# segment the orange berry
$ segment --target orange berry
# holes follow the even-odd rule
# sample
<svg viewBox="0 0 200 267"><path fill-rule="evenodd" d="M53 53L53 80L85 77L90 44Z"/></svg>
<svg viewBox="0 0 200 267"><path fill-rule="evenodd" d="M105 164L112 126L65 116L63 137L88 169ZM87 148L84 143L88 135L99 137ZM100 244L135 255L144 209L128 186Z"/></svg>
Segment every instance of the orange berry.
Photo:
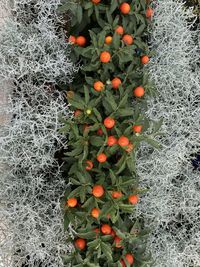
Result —
<svg viewBox="0 0 200 267"><path fill-rule="evenodd" d="M109 146L113 146L113 145L117 144L117 139L113 136L109 136L107 142L108 147Z"/></svg>
<svg viewBox="0 0 200 267"><path fill-rule="evenodd" d="M109 52L107 51L103 51L105 52L101 52L100 57L100 61L103 63L107 63L111 60L111 56Z"/></svg>
<svg viewBox="0 0 200 267"><path fill-rule="evenodd" d="M86 38L83 36L78 36L76 40L76 44L78 44L80 46L85 46L86 42Z"/></svg>
<svg viewBox="0 0 200 267"><path fill-rule="evenodd" d="M80 115L82 113L81 110L77 109L78 110L74 111L74 116L76 117Z"/></svg>
<svg viewBox="0 0 200 267"><path fill-rule="evenodd" d="M87 165L85 168L87 170L91 170L93 167L93 162L90 160L88 160L86 161Z"/></svg>
<svg viewBox="0 0 200 267"><path fill-rule="evenodd" d="M133 44L133 37L131 35L125 34L127 35L124 35L122 39L123 41L126 45L130 45Z"/></svg>
<svg viewBox="0 0 200 267"><path fill-rule="evenodd" d="M130 152L133 150L134 146L132 143L129 143L128 146L127 150L126 148L125 151L129 153Z"/></svg>
<svg viewBox="0 0 200 267"><path fill-rule="evenodd" d="M99 185L95 185L92 190L92 194L96 197L98 198L102 197L104 193L104 189L103 186Z"/></svg>
<svg viewBox="0 0 200 267"><path fill-rule="evenodd" d="M140 125L134 125L132 128L135 133L140 133L142 131L142 127L144 126Z"/></svg>
<svg viewBox="0 0 200 267"><path fill-rule="evenodd" d="M139 199L138 195L131 195L128 197L129 203L130 203L134 205L134 204L138 204L136 203L140 200Z"/></svg>
<svg viewBox="0 0 200 267"><path fill-rule="evenodd" d="M97 228L93 229L94 232L96 232L96 239L98 237L100 230Z"/></svg>
<svg viewBox="0 0 200 267"><path fill-rule="evenodd" d="M128 14L130 12L131 8L129 4L125 2L120 5L120 10L122 14Z"/></svg>
<svg viewBox="0 0 200 267"><path fill-rule="evenodd" d="M100 0L91 0L91 2L95 4L98 4L102 1Z"/></svg>
<svg viewBox="0 0 200 267"><path fill-rule="evenodd" d="M132 254L128 253L125 255L125 257L126 259L131 266L134 262L134 258Z"/></svg>
<svg viewBox="0 0 200 267"><path fill-rule="evenodd" d="M75 207L77 204L78 203L76 198L69 198L67 201L67 205L70 207Z"/></svg>
<svg viewBox="0 0 200 267"><path fill-rule="evenodd" d="M109 117L108 117L104 119L104 126L109 129L113 128L115 124L115 120L113 118Z"/></svg>
<svg viewBox="0 0 200 267"><path fill-rule="evenodd" d="M107 219L110 219L111 217L110 213L109 212L106 216Z"/></svg>
<svg viewBox="0 0 200 267"><path fill-rule="evenodd" d="M115 30L115 32L121 35L125 34L124 33L124 28L121 26L117 26Z"/></svg>
<svg viewBox="0 0 200 267"><path fill-rule="evenodd" d="M103 131L100 127L97 131L97 134L101 136L102 134L103 136Z"/></svg>
<svg viewBox="0 0 200 267"><path fill-rule="evenodd" d="M122 239L120 237L116 236L115 236L114 240L115 244L115 247L118 248L123 248L123 247L120 242L121 242Z"/></svg>
<svg viewBox="0 0 200 267"><path fill-rule="evenodd" d="M100 211L98 208L93 208L91 212L91 216L97 219L99 217Z"/></svg>
<svg viewBox="0 0 200 267"><path fill-rule="evenodd" d="M127 137L123 136L122 136L118 139L118 143L121 147L128 146L129 142L129 139Z"/></svg>
<svg viewBox="0 0 200 267"><path fill-rule="evenodd" d="M116 236L116 232L112 229L110 235L114 238Z"/></svg>
<svg viewBox="0 0 200 267"><path fill-rule="evenodd" d="M104 90L104 86L105 87L103 83L100 81L96 81L98 82L95 82L93 86L95 90L99 92L100 91Z"/></svg>
<svg viewBox="0 0 200 267"><path fill-rule="evenodd" d="M148 63L149 61L149 57L147 55L143 55L145 56L142 56L140 60L143 65L144 63L144 65Z"/></svg>
<svg viewBox="0 0 200 267"><path fill-rule="evenodd" d="M98 162L103 163L107 160L107 157L104 153L100 153L97 157Z"/></svg>
<svg viewBox="0 0 200 267"><path fill-rule="evenodd" d="M149 7L146 9L146 16L147 18L151 18L153 14L153 9Z"/></svg>
<svg viewBox="0 0 200 267"><path fill-rule="evenodd" d="M143 87L141 86L139 86L135 88L133 92L134 96L138 97L142 97L144 95L145 91Z"/></svg>
<svg viewBox="0 0 200 267"><path fill-rule="evenodd" d="M103 224L101 227L101 232L105 235L107 235L111 234L112 228L111 229L110 225L106 224Z"/></svg>
<svg viewBox="0 0 200 267"><path fill-rule="evenodd" d="M112 193L112 197L116 199L122 197L123 195L121 191L113 191Z"/></svg>
<svg viewBox="0 0 200 267"><path fill-rule="evenodd" d="M120 78L116 77L111 81L112 84L112 88L117 89L118 89L121 83L122 83Z"/></svg>
<svg viewBox="0 0 200 267"><path fill-rule="evenodd" d="M77 43L76 42L76 37L72 35L70 35L68 41L72 43L73 44Z"/></svg>
<svg viewBox="0 0 200 267"><path fill-rule="evenodd" d="M75 241L75 247L81 250L82 250L86 247L86 243L85 239L79 238Z"/></svg>
<svg viewBox="0 0 200 267"><path fill-rule="evenodd" d="M105 43L107 44L111 44L112 42L112 36L107 36L105 39Z"/></svg>
<svg viewBox="0 0 200 267"><path fill-rule="evenodd" d="M126 267L126 265L123 259L121 259L120 262L122 266L122 267Z"/></svg>

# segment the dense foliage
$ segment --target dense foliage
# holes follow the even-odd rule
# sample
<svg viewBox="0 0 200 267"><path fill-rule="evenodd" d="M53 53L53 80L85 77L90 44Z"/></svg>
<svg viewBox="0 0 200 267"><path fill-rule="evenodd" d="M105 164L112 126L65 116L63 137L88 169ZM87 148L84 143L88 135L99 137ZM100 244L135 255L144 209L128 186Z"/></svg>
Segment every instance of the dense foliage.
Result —
<svg viewBox="0 0 200 267"><path fill-rule="evenodd" d="M136 205L139 199L139 195L146 190L139 188L139 178L136 171L135 162L135 157L138 146L144 141L157 148L160 146L154 139L158 132L161 122L151 122L145 117L146 99L155 93L154 89L148 78L143 66L148 63L150 53L147 43L146 29L153 12L146 0L137 0L133 2L113 1L94 1L82 1L69 7L68 3L60 7L60 12L71 12L71 24L69 41L73 44L72 57L75 62L80 62L81 68L67 92L67 98L74 112L74 118L66 121L61 131L68 133L69 143L68 151L65 152L65 163L64 168L71 185L65 195L65 230L70 224L74 237L75 250L68 256L64 257L65 263L70 262L73 267L84 266L92 267L103 266L147 266L151 258L145 254L145 243L148 230L144 229L142 219L137 217L136 210Z"/></svg>

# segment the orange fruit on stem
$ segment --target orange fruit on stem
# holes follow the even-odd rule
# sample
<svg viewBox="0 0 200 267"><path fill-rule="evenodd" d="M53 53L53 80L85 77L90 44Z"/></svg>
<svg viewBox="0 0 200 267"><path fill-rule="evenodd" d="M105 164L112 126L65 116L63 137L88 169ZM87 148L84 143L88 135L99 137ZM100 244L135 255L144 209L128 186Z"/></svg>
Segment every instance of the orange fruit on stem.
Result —
<svg viewBox="0 0 200 267"><path fill-rule="evenodd" d="M153 9L149 7L146 9L146 16L147 18L151 18L153 14Z"/></svg>
<svg viewBox="0 0 200 267"><path fill-rule="evenodd" d="M93 162L90 160L88 160L86 161L87 165L85 168L87 170L91 170L93 167Z"/></svg>
<svg viewBox="0 0 200 267"><path fill-rule="evenodd" d="M145 56L142 56L140 60L143 65L147 64L149 61L149 57L147 55L143 55Z"/></svg>
<svg viewBox="0 0 200 267"><path fill-rule="evenodd" d="M112 36L106 36L105 41L105 43L109 45L110 44L112 43Z"/></svg>
<svg viewBox="0 0 200 267"><path fill-rule="evenodd" d="M142 127L144 126L140 125L134 125L132 128L135 133L140 133L142 131Z"/></svg>
<svg viewBox="0 0 200 267"><path fill-rule="evenodd" d="M97 134L101 136L102 134L103 136L103 132L102 128L100 128L97 130Z"/></svg>
<svg viewBox="0 0 200 267"><path fill-rule="evenodd" d="M86 42L86 38L83 36L78 36L76 39L76 44L78 44L80 46L85 46Z"/></svg>
<svg viewBox="0 0 200 267"><path fill-rule="evenodd" d="M128 198L129 203L133 204L134 205L138 203L139 199L138 195L130 195Z"/></svg>
<svg viewBox="0 0 200 267"><path fill-rule="evenodd" d="M121 83L122 83L120 78L116 77L111 81L112 84L112 88L117 89L118 89Z"/></svg>
<svg viewBox="0 0 200 267"><path fill-rule="evenodd" d="M81 238L77 238L79 239L76 239L75 243L75 247L81 250L83 250L86 246L86 240Z"/></svg>
<svg viewBox="0 0 200 267"><path fill-rule="evenodd" d="M82 113L81 110L78 109L74 111L74 116L76 117L80 115Z"/></svg>
<svg viewBox="0 0 200 267"><path fill-rule="evenodd" d="M93 208L91 212L91 216L97 219L99 217L100 211L98 208Z"/></svg>
<svg viewBox="0 0 200 267"><path fill-rule="evenodd" d="M110 225L106 224L103 224L101 227L101 232L105 235L107 235L111 234L112 228L111 229Z"/></svg>
<svg viewBox="0 0 200 267"><path fill-rule="evenodd" d="M107 157L104 153L100 153L97 157L98 162L103 163L107 160Z"/></svg>
<svg viewBox="0 0 200 267"><path fill-rule="evenodd" d="M141 86L139 86L135 88L133 92L134 96L138 97L142 97L144 95L145 91L143 87Z"/></svg>
<svg viewBox="0 0 200 267"><path fill-rule="evenodd" d="M91 2L95 4L98 4L102 1L100 0L91 0Z"/></svg>
<svg viewBox="0 0 200 267"><path fill-rule="evenodd" d="M122 267L126 267L126 265L123 259L121 259L120 262L122 266Z"/></svg>
<svg viewBox="0 0 200 267"><path fill-rule="evenodd" d="M123 195L121 191L113 191L112 193L112 197L116 199L122 197Z"/></svg>
<svg viewBox="0 0 200 267"><path fill-rule="evenodd" d="M77 43L76 42L76 37L72 35L70 35L68 41L72 43L73 44Z"/></svg>
<svg viewBox="0 0 200 267"><path fill-rule="evenodd" d="M78 203L76 198L69 198L67 201L67 205L70 207L75 207Z"/></svg>
<svg viewBox="0 0 200 267"><path fill-rule="evenodd" d="M101 51L100 57L100 61L103 63L107 63L111 60L111 56L109 52L107 51L103 51L102 53Z"/></svg>
<svg viewBox="0 0 200 267"><path fill-rule="evenodd" d="M94 196L98 198L102 197L104 194L104 189L102 185L95 185L92 190L93 197Z"/></svg>
<svg viewBox="0 0 200 267"><path fill-rule="evenodd" d="M104 126L109 129L113 128L115 124L115 120L113 118L109 117L108 117L104 119Z"/></svg>
<svg viewBox="0 0 200 267"><path fill-rule="evenodd" d="M131 9L130 4L129 4L126 2L122 3L120 6L120 10L122 14L128 14L129 13Z"/></svg>
<svg viewBox="0 0 200 267"><path fill-rule="evenodd" d="M121 26L117 26L115 30L115 32L121 35L125 34L124 33L124 28Z"/></svg>
<svg viewBox="0 0 200 267"><path fill-rule="evenodd" d="M118 139L118 143L121 147L128 146L129 142L129 139L127 137L123 136L122 136Z"/></svg>
<svg viewBox="0 0 200 267"><path fill-rule="evenodd" d="M126 259L131 266L134 262L134 258L132 254L128 253L125 255L125 257Z"/></svg>
<svg viewBox="0 0 200 267"><path fill-rule="evenodd" d="M125 151L129 153L133 150L134 146L132 143L129 143L128 146L127 150L126 148Z"/></svg>
<svg viewBox="0 0 200 267"><path fill-rule="evenodd" d="M126 45L130 45L133 44L133 37L131 35L125 34L122 39L123 41Z"/></svg>
<svg viewBox="0 0 200 267"><path fill-rule="evenodd" d="M100 81L96 81L93 86L96 91L100 91L104 90L104 86L105 87L103 83Z"/></svg>
<svg viewBox="0 0 200 267"><path fill-rule="evenodd" d="M117 144L117 138L116 138L113 136L109 136L107 142L108 147L109 146L113 146L113 145Z"/></svg>
<svg viewBox="0 0 200 267"><path fill-rule="evenodd" d="M120 237L116 236L115 236L114 240L115 244L115 247L118 248L123 248L123 247L120 242L121 242L122 239Z"/></svg>

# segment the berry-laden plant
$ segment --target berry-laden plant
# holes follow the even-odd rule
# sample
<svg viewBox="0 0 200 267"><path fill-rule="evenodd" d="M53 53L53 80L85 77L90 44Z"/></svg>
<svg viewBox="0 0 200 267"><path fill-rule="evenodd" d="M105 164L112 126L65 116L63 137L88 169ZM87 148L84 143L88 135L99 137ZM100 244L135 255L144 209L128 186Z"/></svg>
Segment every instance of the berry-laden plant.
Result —
<svg viewBox="0 0 200 267"><path fill-rule="evenodd" d="M71 185L65 193L65 213L64 218L65 230L70 224L76 239L68 239L73 242L75 248L70 255L63 258L65 263L70 262L73 267L85 266L92 267L98 267L147 266L150 257L145 252L145 246L148 230L144 228L142 219L137 217L134 211L140 195L144 189L139 188L139 178L136 172L135 159L137 149L141 142L145 141L157 148L160 146L154 139L158 132L161 122L151 122L145 116L146 98L154 94L154 90L144 70L143 66L149 62L150 53L147 44L145 31L153 11L145 0L137 0L126 2L114 0L109 1L105 0L82 0L68 9L69 3L60 6L60 11L71 13L71 25L69 41L72 45L72 57L75 62L80 62L82 67L67 92L67 99L74 111L74 118L65 122L65 126L60 130L68 133L68 149L65 153L65 160L64 169Z"/></svg>

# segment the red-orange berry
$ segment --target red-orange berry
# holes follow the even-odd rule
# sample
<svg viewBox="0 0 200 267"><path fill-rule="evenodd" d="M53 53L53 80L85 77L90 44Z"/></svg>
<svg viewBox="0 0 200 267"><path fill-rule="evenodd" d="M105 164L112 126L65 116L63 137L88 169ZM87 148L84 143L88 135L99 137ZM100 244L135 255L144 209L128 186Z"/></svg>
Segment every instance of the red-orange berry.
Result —
<svg viewBox="0 0 200 267"><path fill-rule="evenodd" d="M142 130L142 125L134 125L132 128L135 133L140 133Z"/></svg>
<svg viewBox="0 0 200 267"><path fill-rule="evenodd" d="M67 205L70 207L75 207L78 203L76 198L69 198L67 201Z"/></svg>
<svg viewBox="0 0 200 267"><path fill-rule="evenodd" d="M83 36L78 36L76 39L76 44L80 46L85 46L86 42L86 38Z"/></svg>
<svg viewBox="0 0 200 267"><path fill-rule="evenodd" d="M100 214L100 210L97 208L93 208L91 212L91 216L97 219L98 218Z"/></svg>
<svg viewBox="0 0 200 267"><path fill-rule="evenodd" d="M129 13L131 9L130 4L129 4L125 2L120 5L120 10L122 14L128 14Z"/></svg>
<svg viewBox="0 0 200 267"><path fill-rule="evenodd" d="M131 195L128 197L129 203L130 203L134 205L138 203L139 199L138 195Z"/></svg>
<svg viewBox="0 0 200 267"><path fill-rule="evenodd" d="M122 197L123 195L121 191L113 191L112 193L112 197L116 199Z"/></svg>
<svg viewBox="0 0 200 267"><path fill-rule="evenodd" d="M141 86L139 86L135 88L133 92L134 96L138 97L142 97L144 95L145 91L143 87Z"/></svg>
<svg viewBox="0 0 200 267"><path fill-rule="evenodd" d="M130 45L133 44L133 37L131 35L125 34L122 39L123 41L126 45Z"/></svg>
<svg viewBox="0 0 200 267"><path fill-rule="evenodd" d="M147 55L143 55L145 56L142 56L140 60L143 65L147 64L149 61L150 60L148 56Z"/></svg>
<svg viewBox="0 0 200 267"><path fill-rule="evenodd" d="M122 136L118 139L118 143L121 147L128 146L129 142L129 139L127 137L123 136Z"/></svg>
<svg viewBox="0 0 200 267"><path fill-rule="evenodd" d="M117 138L116 138L113 136L109 136L107 142L108 147L109 146L113 146L113 145L117 144Z"/></svg>
<svg viewBox="0 0 200 267"><path fill-rule="evenodd" d="M81 238L78 238L75 242L75 247L81 250L83 250L86 246L86 240Z"/></svg>
<svg viewBox="0 0 200 267"><path fill-rule="evenodd" d="M103 83L100 81L96 81L93 86L95 90L99 92L105 89L103 88L105 87Z"/></svg>
<svg viewBox="0 0 200 267"><path fill-rule="evenodd" d="M70 35L68 41L72 43L73 44L77 43L76 42L76 37L72 35Z"/></svg>
<svg viewBox="0 0 200 267"><path fill-rule="evenodd" d="M102 163L106 162L107 158L107 157L104 153L100 153L97 157L98 162Z"/></svg>
<svg viewBox="0 0 200 267"><path fill-rule="evenodd" d="M101 232L105 235L107 235L111 234L112 228L111 229L110 225L106 224L103 224L101 227Z"/></svg>
<svg viewBox="0 0 200 267"><path fill-rule="evenodd" d="M93 162L91 160L87 160L86 162L87 166L84 168L87 170L91 170L93 167Z"/></svg>
<svg viewBox="0 0 200 267"><path fill-rule="evenodd" d="M109 117L108 117L104 119L104 126L109 129L113 128L115 124L115 120L113 118Z"/></svg>
<svg viewBox="0 0 200 267"><path fill-rule="evenodd" d="M115 30L115 32L119 34L119 35L123 35L124 33L124 28L121 26L117 26Z"/></svg>
<svg viewBox="0 0 200 267"><path fill-rule="evenodd" d="M122 83L120 78L116 77L111 81L112 87L112 88L117 89L118 89L121 83Z"/></svg>
<svg viewBox="0 0 200 267"><path fill-rule="evenodd" d="M95 185L92 190L92 194L96 197L99 198L103 196L104 194L104 189L102 185Z"/></svg>
<svg viewBox="0 0 200 267"><path fill-rule="evenodd" d="M107 63L111 60L111 56L109 52L107 51L103 51L105 52L101 52L100 57L100 61L103 63Z"/></svg>

